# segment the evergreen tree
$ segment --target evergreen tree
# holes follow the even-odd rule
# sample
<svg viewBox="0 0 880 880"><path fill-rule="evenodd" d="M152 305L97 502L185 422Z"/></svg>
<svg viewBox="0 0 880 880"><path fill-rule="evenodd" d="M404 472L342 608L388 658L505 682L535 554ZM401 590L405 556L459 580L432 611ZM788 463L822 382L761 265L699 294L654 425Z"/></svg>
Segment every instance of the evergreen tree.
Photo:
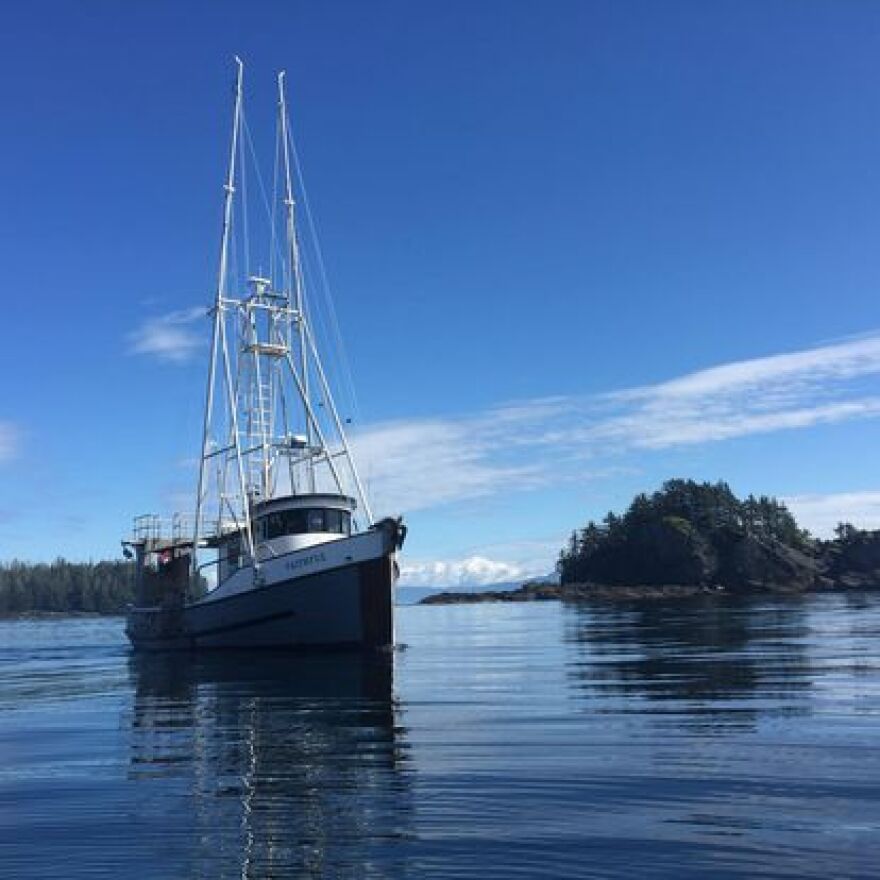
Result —
<svg viewBox="0 0 880 880"><path fill-rule="evenodd" d="M807 549L812 542L808 532L799 528L792 514L775 498L750 495L740 502L726 482L713 483L673 478L651 495L639 493L621 517L610 511L598 527L592 520L579 532L574 532L567 548L561 552L558 567L563 584L578 581L596 581L602 583L631 583L662 576L656 561L645 557L644 547L652 547L662 555L664 547L672 543L685 548L690 553L716 554L747 538L769 546L780 544L800 549ZM850 532L843 531L838 534L843 538Z"/></svg>
<svg viewBox="0 0 880 880"><path fill-rule="evenodd" d="M0 616L35 611L64 612L68 611L110 613L120 613L133 601L134 581L134 563L119 561L105 562L72 563L59 558L50 564L41 563L29 564L16 560L0 565Z"/></svg>

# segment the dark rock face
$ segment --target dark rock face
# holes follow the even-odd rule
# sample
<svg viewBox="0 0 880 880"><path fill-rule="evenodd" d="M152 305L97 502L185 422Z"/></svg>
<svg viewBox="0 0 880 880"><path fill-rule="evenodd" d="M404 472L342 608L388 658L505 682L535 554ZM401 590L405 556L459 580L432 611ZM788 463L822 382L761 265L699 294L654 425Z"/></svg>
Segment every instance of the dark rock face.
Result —
<svg viewBox="0 0 880 880"><path fill-rule="evenodd" d="M752 536L744 535L722 543L722 548L719 554L721 562L716 573L716 581L733 590L747 591L778 587L800 590L821 586L821 572L823 567L820 560L805 547L791 547L778 542L765 542Z"/></svg>
<svg viewBox="0 0 880 880"><path fill-rule="evenodd" d="M606 551L606 558L597 560L591 581L610 586L664 587L670 585L699 587L716 585L734 592L747 592L765 589L804 590L840 587L880 585L880 532L860 532L858 537L845 543L837 541L805 543L793 547L778 541L761 539L738 530L720 530L709 536L702 535L687 524L662 522L647 525L636 530L624 542Z"/></svg>
<svg viewBox="0 0 880 880"><path fill-rule="evenodd" d="M843 534L835 541L823 542L822 547L822 556L826 575L835 585L843 587L866 587L880 585L880 531L842 530Z"/></svg>
<svg viewBox="0 0 880 880"><path fill-rule="evenodd" d="M762 540L738 530L719 530L709 535L702 534L688 522L674 517L667 517L658 522L641 524L630 531L623 540L599 550L591 561L590 571L591 581L609 585L664 586L668 585L699 586L719 584L734 590L753 590L775 585L785 585L805 589L814 585L822 567L815 556L801 548L787 546L779 542Z"/></svg>

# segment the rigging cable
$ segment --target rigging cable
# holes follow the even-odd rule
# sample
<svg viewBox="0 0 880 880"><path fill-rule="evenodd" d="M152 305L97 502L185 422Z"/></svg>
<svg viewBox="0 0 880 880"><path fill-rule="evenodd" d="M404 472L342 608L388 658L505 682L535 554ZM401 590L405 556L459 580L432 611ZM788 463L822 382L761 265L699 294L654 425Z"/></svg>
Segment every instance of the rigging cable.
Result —
<svg viewBox="0 0 880 880"><path fill-rule="evenodd" d="M320 243L310 205L301 162L292 133L288 127L288 137L296 175L300 187L305 215L317 264L321 290L325 300L333 334L329 341L333 344L337 352L343 380L353 415L359 424L361 420L361 413L352 373L341 332Z"/></svg>
<svg viewBox="0 0 880 880"><path fill-rule="evenodd" d="M275 205L275 197L277 190L278 162L277 155L275 161L275 181L273 181L273 195L271 204L267 193L250 130L247 121L243 119L244 137L252 160L253 170L257 180L258 188L265 213L270 226L270 280L275 281L272 277L273 256L277 255L277 259L283 264L283 257L277 234L277 225Z"/></svg>
<svg viewBox="0 0 880 880"><path fill-rule="evenodd" d="M239 136L239 155L241 190L240 208L242 217L242 228L244 253L245 283L250 276L250 270L249 257L250 253L248 217L247 179L244 146L244 139ZM245 118L244 109L242 106L240 124L246 134L248 130Z"/></svg>

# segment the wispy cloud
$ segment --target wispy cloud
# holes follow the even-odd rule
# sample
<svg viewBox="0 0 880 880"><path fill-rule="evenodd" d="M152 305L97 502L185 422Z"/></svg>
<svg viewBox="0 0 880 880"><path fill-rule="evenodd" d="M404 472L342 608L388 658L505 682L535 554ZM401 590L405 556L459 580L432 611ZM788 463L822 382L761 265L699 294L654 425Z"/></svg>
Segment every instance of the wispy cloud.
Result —
<svg viewBox="0 0 880 880"><path fill-rule="evenodd" d="M793 496L782 499L795 515L799 523L819 537L830 537L836 525L841 522L848 522L860 528L880 529L880 491L866 491L824 494L812 494Z"/></svg>
<svg viewBox="0 0 880 880"><path fill-rule="evenodd" d="M556 397L522 401L460 416L392 422L369 427L357 433L353 441L379 509L409 511L514 491L609 475L618 468L621 454L667 449L880 416L880 396L868 381L880 374L880 332L865 337L800 351L734 362L691 373L664 382L591 397Z"/></svg>
<svg viewBox="0 0 880 880"><path fill-rule="evenodd" d="M364 474L372 494L380 499L380 505L388 511L399 507L408 511L494 494L501 485L534 486L542 479L541 466L527 461L507 465L490 412L488 416L386 423L359 432L352 441L359 461L365 465ZM530 424L530 418L523 417L524 424Z"/></svg>
<svg viewBox="0 0 880 880"><path fill-rule="evenodd" d="M195 307L190 309L180 310L145 320L141 326L129 333L127 337L130 353L153 356L164 362L173 363L184 363L199 352L204 343L205 335L196 328L195 324L205 316L205 308Z"/></svg>
<svg viewBox="0 0 880 880"><path fill-rule="evenodd" d="M625 411L590 428L586 437L622 442L635 448L656 449L721 440L748 435L876 416L880 411L880 397L859 388L859 379L880 373L880 333L870 336L806 350L735 362L691 373L662 383L627 390L606 396L610 404L620 406Z"/></svg>
<svg viewBox="0 0 880 880"><path fill-rule="evenodd" d="M4 421L0 423L0 464L14 459L18 455L20 433L17 427L9 421Z"/></svg>
<svg viewBox="0 0 880 880"><path fill-rule="evenodd" d="M815 348L734 362L698 371L663 383L632 389L614 394L618 398L653 398L660 396L666 399L703 398L718 394L728 394L765 388L767 384L801 388L880 372L880 333L873 333L861 337Z"/></svg>
<svg viewBox="0 0 880 880"><path fill-rule="evenodd" d="M662 399L653 399L626 415L606 420L584 431L581 437L586 442L620 443L622 448L656 450L723 440L744 436L877 416L880 412L880 396L830 403L783 407L776 411L762 410L764 402L759 394L753 399L736 399L732 396L715 395L712 399L692 399L679 406L666 406Z"/></svg>

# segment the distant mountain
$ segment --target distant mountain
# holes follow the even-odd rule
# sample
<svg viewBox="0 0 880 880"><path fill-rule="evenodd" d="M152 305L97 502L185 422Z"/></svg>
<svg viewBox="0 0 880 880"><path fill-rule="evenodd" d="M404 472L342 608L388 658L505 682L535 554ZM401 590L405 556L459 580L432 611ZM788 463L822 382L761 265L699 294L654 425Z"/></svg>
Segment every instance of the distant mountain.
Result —
<svg viewBox="0 0 880 880"><path fill-rule="evenodd" d="M418 604L423 599L431 595L453 590L457 593L476 593L490 591L496 592L503 591L512 591L520 588L525 582L538 583L558 583L558 576L554 573L546 575L513 581L476 585L400 586L396 587L396 605L411 605Z"/></svg>

